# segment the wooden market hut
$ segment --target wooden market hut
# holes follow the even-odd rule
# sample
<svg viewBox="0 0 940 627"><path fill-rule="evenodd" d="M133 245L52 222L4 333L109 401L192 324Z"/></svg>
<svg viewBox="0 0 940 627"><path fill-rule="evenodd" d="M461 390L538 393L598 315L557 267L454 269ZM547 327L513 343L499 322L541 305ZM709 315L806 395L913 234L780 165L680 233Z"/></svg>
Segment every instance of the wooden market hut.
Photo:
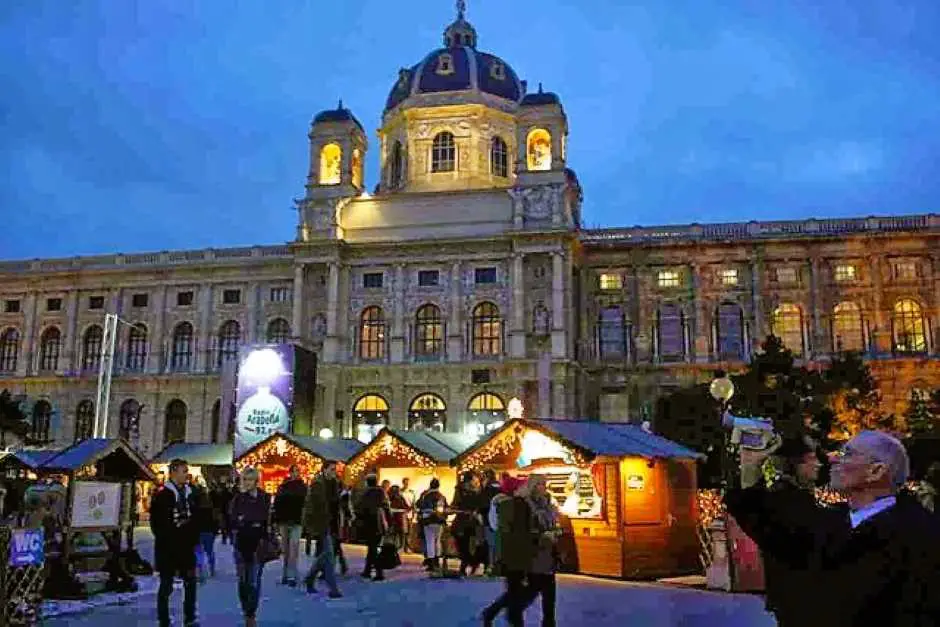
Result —
<svg viewBox="0 0 940 627"><path fill-rule="evenodd" d="M365 446L357 440L342 438L324 438L281 433L275 433L249 449L235 461L235 469L239 472L250 466L256 467L261 473L261 486L267 492L274 493L279 485L286 479L291 465L297 465L301 471L301 476L306 482L319 472L325 462L335 462L340 466L337 471L342 472L346 463Z"/></svg>
<svg viewBox="0 0 940 627"><path fill-rule="evenodd" d="M636 579L647 579L700 572L697 530L696 460L704 456L632 424L574 420L513 420L509 421L453 460L458 472L488 468L514 475L544 474L560 508L565 535L561 543L564 570L586 574Z"/></svg>
<svg viewBox="0 0 940 627"><path fill-rule="evenodd" d="M229 443L197 443L175 442L168 445L155 455L150 462L152 469L157 473L167 473L169 463L176 458L184 460L188 463L190 473L195 477L202 477L208 483L229 477L233 466L233 445Z"/></svg>
<svg viewBox="0 0 940 627"><path fill-rule="evenodd" d="M409 478L411 488L417 495L427 489L433 476L439 479L441 492L450 500L456 487L456 471L451 462L476 441L476 437L464 434L444 433L429 430L413 431L398 431L385 426L370 443L349 460L344 476L344 483L354 488L360 485L368 473L375 471L380 482L387 479L393 484L400 485L403 478Z"/></svg>

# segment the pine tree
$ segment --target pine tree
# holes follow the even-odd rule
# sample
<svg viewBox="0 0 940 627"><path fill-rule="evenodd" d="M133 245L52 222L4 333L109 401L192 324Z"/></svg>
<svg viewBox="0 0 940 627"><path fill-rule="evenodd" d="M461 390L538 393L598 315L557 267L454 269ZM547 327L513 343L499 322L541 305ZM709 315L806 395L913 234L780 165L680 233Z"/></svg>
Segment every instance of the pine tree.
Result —
<svg viewBox="0 0 940 627"><path fill-rule="evenodd" d="M934 416L931 412L926 395L917 390L912 390L907 410L904 415L907 430L911 437L919 437L931 434L935 429L935 420Z"/></svg>

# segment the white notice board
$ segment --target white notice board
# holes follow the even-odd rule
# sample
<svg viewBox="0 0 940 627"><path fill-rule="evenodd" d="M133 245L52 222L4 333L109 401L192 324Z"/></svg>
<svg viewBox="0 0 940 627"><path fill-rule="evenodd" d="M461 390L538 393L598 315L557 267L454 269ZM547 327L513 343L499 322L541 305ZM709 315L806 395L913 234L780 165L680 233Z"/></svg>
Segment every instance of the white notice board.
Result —
<svg viewBox="0 0 940 627"><path fill-rule="evenodd" d="M114 527L119 526L121 497L121 483L115 483L85 481L74 481L73 486L73 493L71 523L72 528Z"/></svg>

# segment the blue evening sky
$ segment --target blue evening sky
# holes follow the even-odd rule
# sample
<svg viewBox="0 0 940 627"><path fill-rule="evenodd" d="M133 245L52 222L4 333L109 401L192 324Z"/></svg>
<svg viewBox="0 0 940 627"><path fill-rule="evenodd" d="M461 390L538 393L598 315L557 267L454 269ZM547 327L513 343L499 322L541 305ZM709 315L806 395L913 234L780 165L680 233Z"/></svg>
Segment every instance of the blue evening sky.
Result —
<svg viewBox="0 0 940 627"><path fill-rule="evenodd" d="M401 66L411 65L440 43L441 31L454 17L454 2L442 0L6 0L0 4L0 184L0 259L284 242L295 235L292 199L302 194L308 159L306 134L311 116L343 99L368 129L372 148L366 165L369 190L377 182L376 130L387 94ZM585 224L603 226L931 212L940 188L940 3L935 0L826 0L822 2L631 0L469 0L468 18L478 30L481 49L504 57L534 91L539 83L561 95L570 123L569 161L585 187Z"/></svg>

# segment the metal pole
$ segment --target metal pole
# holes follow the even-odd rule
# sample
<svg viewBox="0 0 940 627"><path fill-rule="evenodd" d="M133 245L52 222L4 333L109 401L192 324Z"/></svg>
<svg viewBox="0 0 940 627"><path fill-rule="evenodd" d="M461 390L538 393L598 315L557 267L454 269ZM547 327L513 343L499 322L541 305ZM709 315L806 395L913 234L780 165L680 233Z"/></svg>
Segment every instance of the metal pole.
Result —
<svg viewBox="0 0 940 627"><path fill-rule="evenodd" d="M106 437L107 421L110 399L110 391L113 368L113 361L116 335L117 319L116 314L106 314L100 359L97 396L93 429L93 437Z"/></svg>

